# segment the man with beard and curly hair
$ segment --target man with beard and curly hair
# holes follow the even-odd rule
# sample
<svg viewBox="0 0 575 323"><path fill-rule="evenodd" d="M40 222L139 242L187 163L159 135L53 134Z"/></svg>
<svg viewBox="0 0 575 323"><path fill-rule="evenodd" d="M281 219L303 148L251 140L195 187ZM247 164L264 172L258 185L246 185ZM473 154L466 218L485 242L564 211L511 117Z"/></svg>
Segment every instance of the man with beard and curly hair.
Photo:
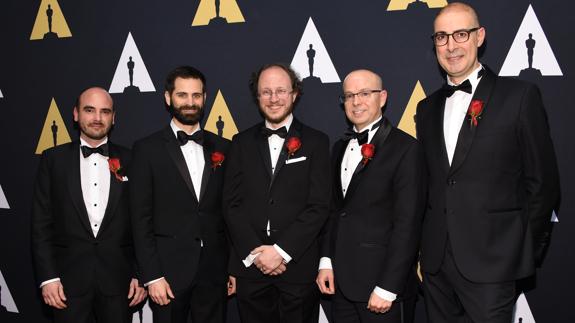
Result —
<svg viewBox="0 0 575 323"><path fill-rule="evenodd" d="M150 294L154 322L186 322L190 314L194 322L225 322L227 295L235 292L233 278L228 282L227 268L228 250L221 208L223 174L226 164L223 160L227 152L228 141L200 128L200 122L203 118L206 95L206 80L201 72L190 66L181 66L168 73L165 85L165 103L172 117L170 124L163 129L135 143L130 178L132 185L130 203L137 259L140 266L142 279Z"/></svg>

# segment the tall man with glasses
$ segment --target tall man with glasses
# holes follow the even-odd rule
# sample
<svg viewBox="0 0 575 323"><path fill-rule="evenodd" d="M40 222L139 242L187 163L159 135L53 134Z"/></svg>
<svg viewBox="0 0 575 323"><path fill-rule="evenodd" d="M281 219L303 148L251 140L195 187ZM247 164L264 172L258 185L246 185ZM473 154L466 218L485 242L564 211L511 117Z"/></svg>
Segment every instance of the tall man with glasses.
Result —
<svg viewBox="0 0 575 323"><path fill-rule="evenodd" d="M485 29L481 27L474 9L463 3L451 3L440 11L435 19L433 39L438 62L447 75L447 85L419 103L416 118L417 135L424 149L429 180L429 193L424 221L421 248L425 298L429 322L511 322L513 306L516 298L516 281L535 274L535 267L540 266L550 239L552 211L558 208L560 195L558 172L546 114L538 88L532 84L513 79L498 77L478 61L478 51L485 39Z"/></svg>
<svg viewBox="0 0 575 323"><path fill-rule="evenodd" d="M416 140L394 126L382 115L387 96L380 76L368 70L355 70L344 79L341 100L347 118L353 126L332 148L332 172L333 184L332 203L333 209L322 239L321 259L317 281L320 291L325 294L335 294L332 300L332 313L337 322L390 322L412 322L417 288L416 263L425 196L424 169L422 152Z"/></svg>
<svg viewBox="0 0 575 323"><path fill-rule="evenodd" d="M229 141L201 129L200 124L203 117L206 97L206 79L201 72L190 66L180 66L171 71L166 78L164 96L166 108L172 118L168 126L134 144L132 168L130 174L132 185L130 192L134 237L138 262L140 266L143 283L147 286L151 300L154 322L167 323L187 323L190 316L194 322L224 323L226 318L227 295L233 293L233 278L228 282L227 268L228 258L228 245L221 206L223 179Z"/></svg>
<svg viewBox="0 0 575 323"><path fill-rule="evenodd" d="M130 162L130 151L109 141L108 136L116 118L111 96L103 88L93 87L82 92L76 102L73 112L74 119L80 131L80 140L49 149L43 152L36 180L32 205L32 249L35 268L44 302L53 308L54 322L84 323L103 322L131 323L131 311L128 306L134 306L145 299L146 293L136 278L136 266L128 203L128 179L126 171Z"/></svg>
<svg viewBox="0 0 575 323"><path fill-rule="evenodd" d="M299 122L292 114L295 105L302 92L301 82L291 68L283 64L268 64L252 75L251 90L264 121L236 135L233 140L230 150L224 185L224 212L233 245L229 271L237 278L237 299L241 321L247 323L302 322L317 323L319 314L319 293L314 283L319 259L318 235L328 216L330 189L329 154L329 141L326 135Z"/></svg>

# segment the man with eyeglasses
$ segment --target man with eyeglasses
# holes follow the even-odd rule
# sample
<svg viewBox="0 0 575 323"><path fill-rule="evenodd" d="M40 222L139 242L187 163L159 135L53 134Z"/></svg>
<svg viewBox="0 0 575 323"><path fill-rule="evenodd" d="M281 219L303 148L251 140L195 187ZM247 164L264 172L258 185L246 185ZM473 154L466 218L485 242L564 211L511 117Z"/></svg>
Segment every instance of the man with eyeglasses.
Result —
<svg viewBox="0 0 575 323"><path fill-rule="evenodd" d="M511 322L513 306L517 295L516 281L534 274L536 266L540 266L550 239L552 211L558 209L560 194L558 171L546 115L539 90L535 85L518 80L499 77L478 61L478 50L485 41L485 29L481 27L475 10L468 5L455 2L443 8L435 18L433 39L438 62L447 75L447 84L419 103L416 116L417 135L424 149L429 179L427 207L424 218L421 249L425 300L429 322Z"/></svg>
<svg viewBox="0 0 575 323"><path fill-rule="evenodd" d="M388 96L380 76L369 70L355 70L344 79L341 100L347 119L354 125L332 148L332 212L322 237L321 256L317 281L321 293L334 295L332 299L332 313L337 322L412 322L417 288L415 267L425 198L424 168L422 152L416 140L394 126L382 114Z"/></svg>
<svg viewBox="0 0 575 323"><path fill-rule="evenodd" d="M303 124L293 116L293 109L302 91L302 84L293 70L285 64L267 64L251 76L251 90L264 121L236 135L231 144L224 184L224 212L233 247L230 262L230 272L237 277L237 302L241 320L247 323L302 322L317 323L319 318L319 293L314 282L317 271L319 249L318 236L328 216L330 189L329 154L329 141L326 135Z"/></svg>

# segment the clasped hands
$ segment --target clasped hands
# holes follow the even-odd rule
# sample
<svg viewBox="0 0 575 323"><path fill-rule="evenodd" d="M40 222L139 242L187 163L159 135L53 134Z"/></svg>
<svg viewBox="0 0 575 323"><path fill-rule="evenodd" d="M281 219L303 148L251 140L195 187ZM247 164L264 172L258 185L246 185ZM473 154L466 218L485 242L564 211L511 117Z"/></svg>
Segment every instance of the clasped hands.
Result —
<svg viewBox="0 0 575 323"><path fill-rule="evenodd" d="M253 263L263 274L273 276L279 275L286 271L287 267L285 262L283 258L278 252L272 245L263 245L256 248L249 253L252 255L257 255L253 262Z"/></svg>

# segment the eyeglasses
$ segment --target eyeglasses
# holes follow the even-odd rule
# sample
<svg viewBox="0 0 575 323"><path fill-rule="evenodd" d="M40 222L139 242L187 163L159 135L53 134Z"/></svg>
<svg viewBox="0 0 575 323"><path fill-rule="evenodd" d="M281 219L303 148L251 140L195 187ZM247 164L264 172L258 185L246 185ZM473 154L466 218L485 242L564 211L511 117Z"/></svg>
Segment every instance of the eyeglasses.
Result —
<svg viewBox="0 0 575 323"><path fill-rule="evenodd" d="M355 96L356 96L361 100L366 100L373 93L378 93L384 91L380 89L381 90L364 90L357 93L345 93L339 97L341 103L345 103L353 101Z"/></svg>
<svg viewBox="0 0 575 323"><path fill-rule="evenodd" d="M286 97L294 91L281 88L279 88L274 91L267 89L264 90L259 93L259 97L261 97L267 100L271 99L274 94L279 98L283 98L282 99Z"/></svg>
<svg viewBox="0 0 575 323"><path fill-rule="evenodd" d="M448 42L449 36L452 36L453 40L458 43L462 43L466 42L469 38L470 34L471 33L480 29L482 27L476 27L474 28L457 30L450 34L444 32L440 32L434 33L431 37L436 47L437 46L445 46Z"/></svg>

